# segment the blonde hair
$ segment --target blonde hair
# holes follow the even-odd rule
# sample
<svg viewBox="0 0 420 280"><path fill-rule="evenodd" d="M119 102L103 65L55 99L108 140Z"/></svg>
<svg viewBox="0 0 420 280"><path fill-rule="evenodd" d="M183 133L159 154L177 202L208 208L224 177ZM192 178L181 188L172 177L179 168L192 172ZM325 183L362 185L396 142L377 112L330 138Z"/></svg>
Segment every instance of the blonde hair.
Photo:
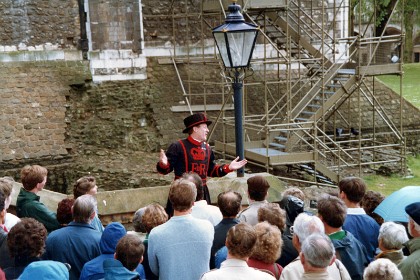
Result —
<svg viewBox="0 0 420 280"><path fill-rule="evenodd" d="M268 264L272 264L279 258L281 254L281 250L283 243L281 237L281 233L278 227L272 225L267 222L261 222L254 226L255 231L257 235L257 240L251 258L261 261Z"/></svg>

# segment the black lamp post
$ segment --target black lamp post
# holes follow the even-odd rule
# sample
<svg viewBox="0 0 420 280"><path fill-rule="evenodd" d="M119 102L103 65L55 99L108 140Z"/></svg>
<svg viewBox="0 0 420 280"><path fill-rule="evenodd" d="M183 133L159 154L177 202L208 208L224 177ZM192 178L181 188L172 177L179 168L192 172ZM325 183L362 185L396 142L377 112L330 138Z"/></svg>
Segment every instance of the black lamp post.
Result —
<svg viewBox="0 0 420 280"><path fill-rule="evenodd" d="M256 25L246 23L242 14L240 5L234 0L232 4L228 7L229 14L227 16L224 24L217 27L212 30L218 49L223 61L225 68L234 70L232 87L234 91L235 128L235 133L236 155L239 156L240 160L244 159L244 136L242 118L243 120L243 99L242 95L243 81L240 75L241 71L245 71L249 66L259 29ZM244 167L236 171L238 177L244 177Z"/></svg>

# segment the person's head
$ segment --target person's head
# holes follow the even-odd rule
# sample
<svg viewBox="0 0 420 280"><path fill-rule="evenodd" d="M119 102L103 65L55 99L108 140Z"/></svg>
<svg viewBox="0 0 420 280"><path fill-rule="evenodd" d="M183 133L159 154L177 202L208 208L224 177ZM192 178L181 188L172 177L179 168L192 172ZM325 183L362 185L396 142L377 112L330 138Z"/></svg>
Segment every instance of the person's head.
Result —
<svg viewBox="0 0 420 280"><path fill-rule="evenodd" d="M9 207L11 203L12 196L13 190L13 184L14 180L12 178L8 177L4 177L0 178L0 192L3 193L3 194L5 198L5 209L7 210Z"/></svg>
<svg viewBox="0 0 420 280"><path fill-rule="evenodd" d="M118 243L120 239L126 235L126 230L122 224L118 222L112 222L106 226L102 234L100 242L100 249L102 254L110 254L115 252Z"/></svg>
<svg viewBox="0 0 420 280"><path fill-rule="evenodd" d="M149 233L154 228L164 223L168 220L168 215L163 207L157 203L152 203L145 207L145 210L143 216L143 222L146 232Z"/></svg>
<svg viewBox="0 0 420 280"><path fill-rule="evenodd" d="M230 228L227 234L226 241L225 243L228 250L228 254L234 258L243 259L248 258L252 253L257 239L257 235L254 228L250 225L245 223L240 223Z"/></svg>
<svg viewBox="0 0 420 280"><path fill-rule="evenodd" d="M146 207L142 207L136 211L133 217L133 223L134 231L136 232L140 232L145 233L146 231L146 229L143 223L143 218L144 212Z"/></svg>
<svg viewBox="0 0 420 280"><path fill-rule="evenodd" d="M317 203L318 215L324 223L330 227L335 228L341 228L344 223L345 219L347 215L347 208L344 202L340 199L334 196L329 195L325 194L320 196Z"/></svg>
<svg viewBox="0 0 420 280"><path fill-rule="evenodd" d="M360 203L360 206L365 210L366 214L367 214L377 221L378 224L382 224L384 222L383 218L379 215L373 212L378 205L385 199L385 196L379 192L368 190L363 197L363 198Z"/></svg>
<svg viewBox="0 0 420 280"><path fill-rule="evenodd" d="M300 256L303 265L306 271L307 266L320 269L325 269L331 264L335 261L335 249L333 244L331 240L327 235L318 233L314 233L307 237L302 244Z"/></svg>
<svg viewBox="0 0 420 280"><path fill-rule="evenodd" d="M135 235L127 234L119 240L118 244L117 244L115 253L114 257L121 262L124 267L131 271L135 270L143 258L144 246L142 242L139 237Z"/></svg>
<svg viewBox="0 0 420 280"><path fill-rule="evenodd" d="M194 172L187 172L189 173L184 173L182 177L184 179L186 179L194 183L197 189L197 192L196 201L199 201L204 199L204 190L202 178L196 173Z"/></svg>
<svg viewBox="0 0 420 280"><path fill-rule="evenodd" d="M241 194L235 191L229 190L218 194L217 200L217 204L224 218L225 217L236 217L239 212L241 208L242 198Z"/></svg>
<svg viewBox="0 0 420 280"><path fill-rule="evenodd" d="M268 192L269 187L270 187L268 182L263 176L259 175L254 175L256 176L250 177L248 180L247 178L248 192L250 199L257 201L261 201L265 200Z"/></svg>
<svg viewBox="0 0 420 280"><path fill-rule="evenodd" d="M59 280L69 280L69 268L63 263L58 261L46 260L39 261L35 261L30 263L24 270L18 279L38 279Z"/></svg>
<svg viewBox="0 0 420 280"><path fill-rule="evenodd" d="M291 232L293 235L293 244L299 252L301 245L306 238L310 235L316 233L324 233L324 226L322 222L319 218L315 216L311 216L306 213L300 213L296 218L292 228L291 227Z"/></svg>
<svg viewBox="0 0 420 280"><path fill-rule="evenodd" d="M38 257L42 255L44 250L46 237L47 237L47 231L44 225L36 220L32 218L23 218L12 228L8 234L7 243L9 250L11 256L22 260L34 257Z"/></svg>
<svg viewBox="0 0 420 280"><path fill-rule="evenodd" d="M23 186L25 190L30 191L38 191L42 190L45 185L47 180L47 176L48 172L46 168L38 165L28 165L24 167L23 167L20 174L21 176L21 181Z"/></svg>
<svg viewBox="0 0 420 280"><path fill-rule="evenodd" d="M408 229L409 233L412 237L420 237L420 202L415 202L405 207L405 210L409 217Z"/></svg>
<svg viewBox="0 0 420 280"><path fill-rule="evenodd" d="M297 187L290 187L283 191L282 196L284 197L289 196L293 196L298 198L302 201L305 201L305 195L303 191Z"/></svg>
<svg viewBox="0 0 420 280"><path fill-rule="evenodd" d="M199 141L206 141L208 132L209 132L208 126L212 123L210 120L208 120L206 115L202 113L196 113L194 114L189 116L184 119L184 122L185 128L182 133L187 133L193 137L195 139Z"/></svg>
<svg viewBox="0 0 420 280"><path fill-rule="evenodd" d="M89 224L94 217L95 215L96 201L93 196L86 194L81 196L76 199L72 208L73 218L74 221L80 223L87 223Z"/></svg>
<svg viewBox="0 0 420 280"><path fill-rule="evenodd" d="M73 188L73 194L75 199L85 194L95 195L97 193L97 189L96 180L93 176L84 176L76 181Z"/></svg>
<svg viewBox="0 0 420 280"><path fill-rule="evenodd" d="M338 185L340 198L344 200L347 200L352 203L360 203L360 202L363 198L366 192L367 187L366 184L363 179L356 177L346 177L340 181Z"/></svg>
<svg viewBox="0 0 420 280"><path fill-rule="evenodd" d="M379 258L369 264L364 271L363 278L363 279L368 280L403 280L403 277L396 264L394 264L391 260L384 258Z"/></svg>
<svg viewBox="0 0 420 280"><path fill-rule="evenodd" d="M272 264L279 258L281 253L281 249L283 244L280 231L275 225L271 225L267 222L261 222L254 226L255 231L257 235L257 239L251 258L261 261L268 264Z"/></svg>
<svg viewBox="0 0 420 280"><path fill-rule="evenodd" d="M171 185L169 192L169 199L172 204L174 211L185 212L192 208L194 202L196 198L197 190L195 186L191 181L184 179L179 179L174 181Z"/></svg>
<svg viewBox="0 0 420 280"><path fill-rule="evenodd" d="M292 195L285 195L287 196L283 196L283 197L279 204L280 204L281 208L285 210L286 216L286 225L290 227L291 226L293 225L294 221L299 214L303 212L304 212L304 201L297 197Z"/></svg>
<svg viewBox="0 0 420 280"><path fill-rule="evenodd" d="M66 225L72 221L73 220L72 211L72 207L74 203L75 200L72 198L65 198L58 203L57 212L57 221L62 225Z"/></svg>
<svg viewBox="0 0 420 280"><path fill-rule="evenodd" d="M392 222L386 222L381 225L378 238L379 244L379 248L382 250L400 250L403 246L404 243L408 241L408 238L405 227L403 225Z"/></svg>
<svg viewBox="0 0 420 280"><path fill-rule="evenodd" d="M258 209L258 222L262 222L266 221L270 224L276 226L279 230L283 231L285 227L286 219L286 212L282 209L280 207L277 203L267 203L263 205Z"/></svg>

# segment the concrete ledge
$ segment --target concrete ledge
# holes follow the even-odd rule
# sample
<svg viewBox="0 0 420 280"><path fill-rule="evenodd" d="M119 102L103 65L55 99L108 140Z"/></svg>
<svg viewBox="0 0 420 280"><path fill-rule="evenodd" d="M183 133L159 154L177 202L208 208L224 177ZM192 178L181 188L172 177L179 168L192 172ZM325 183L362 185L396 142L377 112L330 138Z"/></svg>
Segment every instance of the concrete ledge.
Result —
<svg viewBox="0 0 420 280"><path fill-rule="evenodd" d="M33 61L54 61L58 60L73 61L83 60L82 52L77 50L37 50L35 51L24 51L4 52L0 52L0 62L12 62Z"/></svg>
<svg viewBox="0 0 420 280"><path fill-rule="evenodd" d="M110 191L101 192L97 194L98 210L102 221L105 225L112 221L118 221L124 223L132 222L132 216L136 210L149 204L155 202L165 206L168 198L169 186L160 186L156 187ZM247 194L247 186L246 182L248 178L258 174L245 174L245 177L241 178L236 177L236 173L233 172L224 177L218 178L211 178L208 183L211 199L213 204L217 203L217 195L221 192L231 189L240 192L243 198L242 205L249 205ZM281 200L281 194L285 188L285 183L281 181L274 176L268 173L258 173L267 179L270 185L268 201L272 202ZM63 199L71 196L47 190L43 190L37 194L41 197L40 201L46 205L51 211L56 212L58 203ZM12 206L16 206L16 199L22 186L20 183L14 183L14 191L12 199Z"/></svg>

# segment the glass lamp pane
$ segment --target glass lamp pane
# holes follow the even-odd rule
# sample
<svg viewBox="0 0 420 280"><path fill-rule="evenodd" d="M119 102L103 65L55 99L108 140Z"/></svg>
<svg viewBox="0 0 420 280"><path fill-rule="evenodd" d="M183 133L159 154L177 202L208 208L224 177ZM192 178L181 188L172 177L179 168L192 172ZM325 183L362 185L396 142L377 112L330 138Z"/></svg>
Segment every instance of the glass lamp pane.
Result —
<svg viewBox="0 0 420 280"><path fill-rule="evenodd" d="M217 33L213 33L215 38L218 49L223 61L224 65L228 68L232 67L229 59L227 47L226 45L225 34L224 32L219 32Z"/></svg>
<svg viewBox="0 0 420 280"><path fill-rule="evenodd" d="M251 57L251 53L253 49L253 45L254 41L257 31L244 31L242 32L237 32L227 33L229 48L230 53L232 62L232 67L243 67L248 66Z"/></svg>

